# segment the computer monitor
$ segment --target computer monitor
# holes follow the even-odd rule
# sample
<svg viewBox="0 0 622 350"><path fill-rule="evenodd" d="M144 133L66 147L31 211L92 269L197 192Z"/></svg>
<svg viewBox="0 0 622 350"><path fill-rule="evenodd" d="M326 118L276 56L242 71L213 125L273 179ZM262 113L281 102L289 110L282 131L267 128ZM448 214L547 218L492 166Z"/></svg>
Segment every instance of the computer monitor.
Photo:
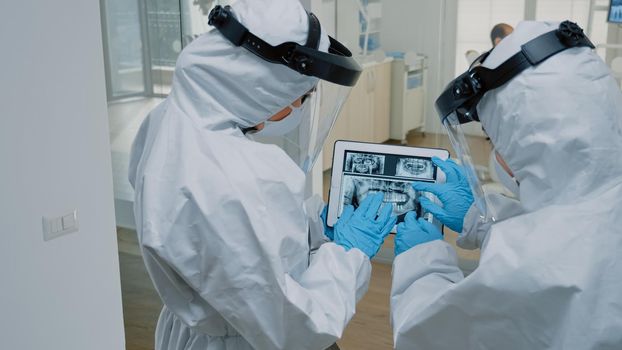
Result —
<svg viewBox="0 0 622 350"><path fill-rule="evenodd" d="M622 22L622 0L611 0L609 9L608 18L608 22L611 23L616 23L621 24Z"/></svg>

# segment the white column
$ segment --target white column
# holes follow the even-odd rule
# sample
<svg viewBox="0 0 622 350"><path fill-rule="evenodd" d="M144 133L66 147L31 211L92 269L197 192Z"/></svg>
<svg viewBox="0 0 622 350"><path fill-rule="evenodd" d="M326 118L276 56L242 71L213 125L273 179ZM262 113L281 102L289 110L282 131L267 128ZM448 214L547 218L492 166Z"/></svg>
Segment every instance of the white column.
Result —
<svg viewBox="0 0 622 350"><path fill-rule="evenodd" d="M2 349L125 350L119 269L113 203L112 173L99 5L98 1L60 0L56 1L0 1L0 41L3 45L0 61L3 69L0 91L0 221L2 225L0 251L1 280L0 295L0 329ZM43 217L62 217L77 209L78 230L45 242L43 232ZM76 223L71 216L60 224L69 227ZM58 221L54 221L55 231L59 229Z"/></svg>

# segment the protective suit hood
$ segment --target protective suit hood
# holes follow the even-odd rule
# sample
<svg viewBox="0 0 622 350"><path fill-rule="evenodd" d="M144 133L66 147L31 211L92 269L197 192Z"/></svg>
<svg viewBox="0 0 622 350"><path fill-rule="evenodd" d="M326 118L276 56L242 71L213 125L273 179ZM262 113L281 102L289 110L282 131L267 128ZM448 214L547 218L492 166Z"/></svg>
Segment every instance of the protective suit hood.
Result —
<svg viewBox="0 0 622 350"><path fill-rule="evenodd" d="M244 137L241 128L255 126L290 104L316 85L317 79L302 75L282 65L267 62L240 47L235 47L215 29L194 40L180 55L174 76L172 92L143 122L132 147L129 178L135 190L134 213L141 252L151 279L165 306L158 321L155 350L325 349L337 340L354 313L356 303L366 290L371 268L368 257L357 249L346 250L332 243L323 244L321 225L317 225L322 204L305 203L305 175L286 153L276 145L259 143ZM308 16L297 0L245 0L233 4L233 12L248 29L272 45L288 41L307 42ZM327 49L328 39L324 33L320 40L320 49Z"/></svg>
<svg viewBox="0 0 622 350"><path fill-rule="evenodd" d="M282 65L268 63L241 47L234 46L216 30L213 29L198 38L182 51L177 61L170 98L172 104L184 114L193 119L202 126L211 130L226 130L230 133L238 132L239 127L245 128L254 126L263 122L313 88L319 82L317 78L303 75ZM234 3L232 7L236 18L252 32L273 46L289 41L296 42L304 45L307 40L308 26L307 13L298 1L282 1L254 0ZM322 30L319 49L326 52L330 43L327 34ZM215 87L207 91L204 86L211 86Z"/></svg>
<svg viewBox="0 0 622 350"><path fill-rule="evenodd" d="M596 53L588 48L575 48L561 52L535 67L527 69L503 86L487 93L478 105L478 112L483 126L499 153L507 163L520 183L520 194L521 202L526 211L530 212L551 204L569 203L605 190L622 181L622 95L607 66ZM560 23L542 22L521 22L513 33L503 40L482 64L489 68L495 68L520 50L521 45L542 34L556 29Z"/></svg>
<svg viewBox="0 0 622 350"><path fill-rule="evenodd" d="M439 240L416 246L397 257L394 263L391 307L396 349L602 349L619 349L622 343L622 308L620 276L622 272L622 236L619 231L622 224L622 126L622 97L619 89L602 60L588 48L572 48L553 56L539 65L524 71L502 86L487 93L477 106L479 117L496 148L520 182L520 204L498 195L487 202L492 208L505 208L496 222L468 227L467 222L480 217L476 207L470 209L464 224L470 248L482 248L478 267L466 278L460 270L455 250L446 242ZM519 50L520 45L541 34L557 28L557 23L526 23L521 24L493 50L484 64L493 69Z"/></svg>

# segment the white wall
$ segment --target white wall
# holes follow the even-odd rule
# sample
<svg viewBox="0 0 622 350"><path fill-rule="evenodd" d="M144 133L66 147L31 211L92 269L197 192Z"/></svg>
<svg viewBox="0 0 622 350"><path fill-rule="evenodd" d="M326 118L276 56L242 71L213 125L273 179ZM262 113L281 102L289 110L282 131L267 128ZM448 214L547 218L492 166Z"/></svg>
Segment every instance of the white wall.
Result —
<svg viewBox="0 0 622 350"><path fill-rule="evenodd" d="M428 74L426 104L426 132L442 132L438 116L434 108L434 102L454 75L456 38L457 0L407 0L383 0L383 13L381 38L382 48L386 51L413 51L428 56Z"/></svg>
<svg viewBox="0 0 622 350"><path fill-rule="evenodd" d="M608 24L608 31L607 44L618 45L622 44L622 26L615 24ZM616 48L611 48L606 50L606 62L611 65L611 62L614 58L622 56L622 49Z"/></svg>
<svg viewBox="0 0 622 350"><path fill-rule="evenodd" d="M103 61L98 1L60 0L56 1L0 1L0 62L2 74L0 92L0 233L2 240L0 247L0 348L7 349L111 350L124 348L124 340L118 259L116 245ZM64 215L75 208L79 211L80 231L44 243L42 233L42 216Z"/></svg>

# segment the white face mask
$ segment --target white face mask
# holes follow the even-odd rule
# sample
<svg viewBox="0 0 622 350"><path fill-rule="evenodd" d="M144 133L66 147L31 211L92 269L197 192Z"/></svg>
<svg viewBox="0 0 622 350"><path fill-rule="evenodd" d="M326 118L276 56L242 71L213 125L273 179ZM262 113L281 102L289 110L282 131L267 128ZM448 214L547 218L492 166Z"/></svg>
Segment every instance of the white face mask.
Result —
<svg viewBox="0 0 622 350"><path fill-rule="evenodd" d="M508 173L502 166L499 162L496 156L493 156L494 167L500 182L519 199L519 185L515 178L509 175Z"/></svg>
<svg viewBox="0 0 622 350"><path fill-rule="evenodd" d="M251 133L253 136L270 137L282 136L287 134L295 129L301 123L304 113L306 109L304 104L298 108L292 105L289 106L292 110L290 114L284 118L279 121L265 121L263 129Z"/></svg>

